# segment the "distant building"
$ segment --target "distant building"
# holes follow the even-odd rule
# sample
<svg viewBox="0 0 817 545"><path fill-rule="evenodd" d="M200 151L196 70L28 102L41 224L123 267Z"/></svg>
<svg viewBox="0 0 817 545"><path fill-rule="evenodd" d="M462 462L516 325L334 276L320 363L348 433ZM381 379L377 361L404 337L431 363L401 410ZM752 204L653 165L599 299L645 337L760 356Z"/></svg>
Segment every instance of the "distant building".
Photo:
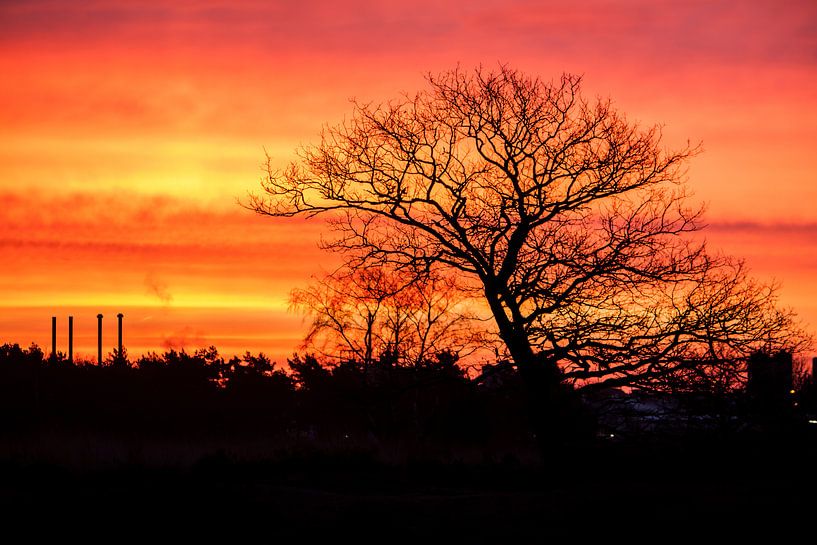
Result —
<svg viewBox="0 0 817 545"><path fill-rule="evenodd" d="M748 378L747 385L747 393L755 409L763 412L774 411L789 407L793 392L793 362L792 353L782 351L775 354L755 353L750 357L747 367Z"/></svg>

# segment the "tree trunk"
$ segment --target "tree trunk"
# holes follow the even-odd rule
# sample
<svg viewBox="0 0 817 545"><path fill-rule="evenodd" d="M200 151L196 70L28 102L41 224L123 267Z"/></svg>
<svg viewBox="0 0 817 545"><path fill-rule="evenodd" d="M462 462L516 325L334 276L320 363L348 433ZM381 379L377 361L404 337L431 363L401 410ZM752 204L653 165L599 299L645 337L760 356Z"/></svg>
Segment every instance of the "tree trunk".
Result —
<svg viewBox="0 0 817 545"><path fill-rule="evenodd" d="M543 354L535 352L524 329L508 317L496 291L486 285L486 295L499 330L499 334L507 347L524 385L528 418L541 454L546 462L556 454L557 446L577 437L586 428L581 424L583 411L574 390L570 386L563 383L561 372L555 360L548 358Z"/></svg>
<svg viewBox="0 0 817 545"><path fill-rule="evenodd" d="M560 446L581 438L588 429L583 409L575 390L562 380L562 374L555 361L540 353L535 353L527 338L522 339L518 340L508 347L524 386L528 416L539 449L544 461L549 461L557 455Z"/></svg>

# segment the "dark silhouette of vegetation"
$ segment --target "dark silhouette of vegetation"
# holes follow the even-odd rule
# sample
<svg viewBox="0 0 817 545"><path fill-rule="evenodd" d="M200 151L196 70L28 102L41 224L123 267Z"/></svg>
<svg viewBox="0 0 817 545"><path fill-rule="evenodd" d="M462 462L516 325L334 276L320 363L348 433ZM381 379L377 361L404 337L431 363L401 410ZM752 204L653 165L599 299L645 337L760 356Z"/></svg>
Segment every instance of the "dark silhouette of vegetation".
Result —
<svg viewBox="0 0 817 545"><path fill-rule="evenodd" d="M605 535L637 507L640 529L671 524L712 533L713 517L734 536L740 520L810 514L815 476L790 461L811 458L817 451L817 430L791 402L815 407L813 380L805 377L783 411L780 380L754 374L751 393L732 390L725 395L709 390L634 392L589 390L562 420L597 432L594 440L563 446L564 463L558 472L537 463L534 423L517 418L524 410L524 383L508 360L485 365L478 376L469 377L449 351L410 365L388 350L370 361L345 360L328 365L311 355L293 356L284 370L261 354L224 358L213 348L148 354L132 361L113 352L101 364L48 357L38 347L0 346L0 508L9 522L28 516L85 520L89 513L122 529L140 513L139 528L183 526L184 535L224 525L231 538L256 520L263 535L298 538L331 532L333 538L389 535L397 529L412 540L429 535L496 541L539 538L545 532L574 536L578 526ZM773 366L787 359L783 354L754 358ZM587 505L603 505L598 514L588 519ZM192 453L174 466L172 452ZM753 422L763 423L762 435L752 432ZM249 446L261 444L259 456Z"/></svg>
<svg viewBox="0 0 817 545"><path fill-rule="evenodd" d="M0 434L9 437L39 432L129 434L139 437L195 437L200 439L263 438L284 444L301 443L321 448L411 453L437 458L469 450L491 456L528 454L536 445L537 422L516 417L526 409L524 381L507 360L483 366L479 375L469 376L451 352L442 351L413 365L401 364L398 354L386 351L371 361L347 360L328 365L312 355L294 355L283 370L261 353L226 359L213 347L192 352L169 350L162 354L150 353L132 361L111 352L102 365L47 356L35 344L25 350L16 344L0 345ZM747 390L642 390L627 394L615 389L603 392L591 390L564 403L560 421L571 427L558 433L588 443L593 436L604 439L611 430L621 437L640 428L640 432L678 434L732 434L757 422L777 423L803 420L794 403L806 410L814 405L812 380L803 380L797 397L791 390L791 357L754 355L756 370L763 363L764 375L757 371ZM627 414L634 404L643 408ZM779 380L788 373L788 384Z"/></svg>
<svg viewBox="0 0 817 545"><path fill-rule="evenodd" d="M497 445L524 449L531 437L527 425L509 426L500 415L518 411L515 380L488 382L470 379L456 363L456 355L443 351L412 366L398 365L396 354L387 352L370 362L347 360L327 367L311 355L290 358L287 373L262 354L223 359L214 347L191 352L170 350L162 354L150 353L132 361L111 353L102 366L80 361L72 363L60 356L49 358L35 345L25 349L9 343L0 347L0 433L55 431L134 433L141 436L260 437L296 440L319 445L346 445L352 449L381 448L429 449L442 452L454 448L489 449Z"/></svg>

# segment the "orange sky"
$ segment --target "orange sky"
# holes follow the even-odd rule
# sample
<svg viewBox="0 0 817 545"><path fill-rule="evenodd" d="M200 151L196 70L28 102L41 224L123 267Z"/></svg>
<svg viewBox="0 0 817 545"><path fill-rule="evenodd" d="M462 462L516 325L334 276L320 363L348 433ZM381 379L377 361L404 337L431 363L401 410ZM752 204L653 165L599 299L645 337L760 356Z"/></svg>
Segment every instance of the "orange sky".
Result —
<svg viewBox="0 0 817 545"><path fill-rule="evenodd" d="M125 312L126 343L133 353L170 346L191 348L214 343L226 353L263 350L279 358L297 348L302 329L300 317L287 311L288 292L332 264L316 247L322 225L254 217L235 202L257 187L265 147L282 164L297 146L313 140L323 123L339 121L350 112L348 98L379 101L423 86L423 72L502 61L551 79L566 71L584 74L586 93L612 97L622 111L646 124L664 122L667 144L702 141L705 152L690 163L690 184L698 199L709 204L707 236L713 247L744 257L757 276L782 282L781 302L796 309L807 322L817 326L817 175L817 2L787 1L785 11L776 1L663 1L648 0L565 2L500 1L444 2L233 1L119 2L35 0L0 4L0 243L5 266L0 269L0 340L50 345L50 315L60 316L60 347L65 350L65 315L75 314L78 352L94 353L95 314L106 313L106 346L115 345L115 312Z"/></svg>

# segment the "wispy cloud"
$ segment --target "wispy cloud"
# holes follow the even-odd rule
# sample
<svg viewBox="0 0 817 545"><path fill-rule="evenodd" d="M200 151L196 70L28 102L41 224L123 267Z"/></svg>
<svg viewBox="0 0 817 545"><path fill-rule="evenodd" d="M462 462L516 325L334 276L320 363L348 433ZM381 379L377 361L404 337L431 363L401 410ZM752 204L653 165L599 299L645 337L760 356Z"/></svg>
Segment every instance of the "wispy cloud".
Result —
<svg viewBox="0 0 817 545"><path fill-rule="evenodd" d="M769 221L764 222L756 221L716 221L708 224L705 232L710 232L736 235L779 237L797 236L798 237L808 237L817 244L817 222L803 222Z"/></svg>
<svg viewBox="0 0 817 545"><path fill-rule="evenodd" d="M702 62L737 62L812 63L817 57L817 37L813 31L817 16L817 5L811 0L789 0L784 8L775 0L657 2L653 0L618 2L595 0L579 2L536 2L528 0L486 0L469 2L420 0L412 2L302 0L298 2L229 1L157 3L145 2L76 2L51 0L1 4L2 17L7 23L0 41L38 41L92 42L155 49L251 49L288 53L363 55L393 53L409 56L453 49L492 50L503 56L513 51L520 54L600 56L619 60L638 58L652 63L693 64Z"/></svg>
<svg viewBox="0 0 817 545"><path fill-rule="evenodd" d="M148 293L157 297L165 306L169 306L173 302L173 297L168 288L167 284L158 278L154 272L149 272L145 277L145 284Z"/></svg>
<svg viewBox="0 0 817 545"><path fill-rule="evenodd" d="M171 333L164 336L161 344L163 348L168 349L179 350L187 348L190 349L202 348L208 346L208 340L205 332L192 327L186 326Z"/></svg>

